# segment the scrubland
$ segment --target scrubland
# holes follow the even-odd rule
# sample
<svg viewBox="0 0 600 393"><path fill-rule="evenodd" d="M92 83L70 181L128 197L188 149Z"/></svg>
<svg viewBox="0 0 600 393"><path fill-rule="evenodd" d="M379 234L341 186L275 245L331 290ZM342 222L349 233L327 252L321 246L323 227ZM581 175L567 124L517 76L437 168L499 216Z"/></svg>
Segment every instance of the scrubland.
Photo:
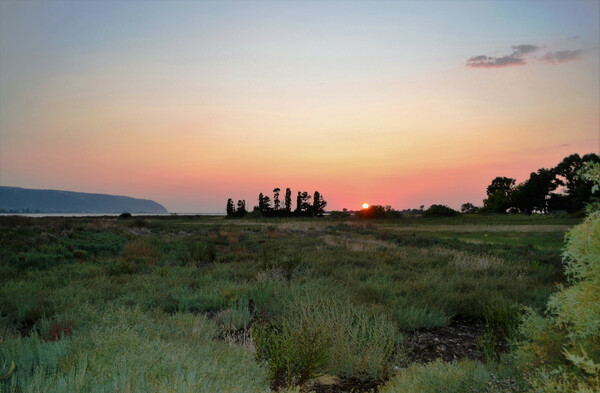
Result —
<svg viewBox="0 0 600 393"><path fill-rule="evenodd" d="M574 218L505 216L468 216L434 219L407 218L384 221L324 218L302 219L225 219L221 217L171 217L24 218L0 217L0 381L4 392L211 392L330 391L433 392L525 392L532 387L525 359L515 355L522 315L543 314L549 298L566 279L561 258L565 231L582 221ZM457 337L457 347L475 344L475 351L450 353L452 361L436 360L435 353L449 353L434 341L422 347L411 345L416 335L475 325L473 337ZM423 362L418 351L431 351L430 362ZM559 345L556 354L546 354L549 360L563 356Z"/></svg>

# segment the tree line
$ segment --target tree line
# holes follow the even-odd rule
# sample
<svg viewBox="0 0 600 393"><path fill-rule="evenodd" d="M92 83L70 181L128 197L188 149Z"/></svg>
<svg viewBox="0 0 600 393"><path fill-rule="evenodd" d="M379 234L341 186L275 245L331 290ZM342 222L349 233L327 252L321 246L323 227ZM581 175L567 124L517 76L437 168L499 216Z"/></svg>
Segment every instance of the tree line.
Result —
<svg viewBox="0 0 600 393"><path fill-rule="evenodd" d="M258 206L255 206L253 210L254 214L259 214L265 217L302 217L323 216L327 203L318 191L314 191L312 196L306 191L298 191L296 198L296 207L292 210L292 193L290 188L286 188L282 206L280 198L281 188L275 188L273 191L273 200L268 196L260 193L258 197ZM248 213L245 200L238 200L237 207L231 198L229 198L226 207L226 212L228 217L243 217Z"/></svg>
<svg viewBox="0 0 600 393"><path fill-rule="evenodd" d="M581 156L577 154L570 155L563 159L556 167L548 169L542 167L536 172L532 172L528 179L516 185L516 179L507 177L496 177L487 188L487 197L483 202L483 206L479 211L483 213L521 213L530 215L534 212L546 213L550 211L558 211L563 210L569 213L580 212L595 194L591 191L595 182L580 176L580 171L589 163L600 163L600 158L597 154L592 153ZM466 213L472 213L477 212L477 208L468 202L462 205L461 210ZM563 192L554 192L559 189Z"/></svg>

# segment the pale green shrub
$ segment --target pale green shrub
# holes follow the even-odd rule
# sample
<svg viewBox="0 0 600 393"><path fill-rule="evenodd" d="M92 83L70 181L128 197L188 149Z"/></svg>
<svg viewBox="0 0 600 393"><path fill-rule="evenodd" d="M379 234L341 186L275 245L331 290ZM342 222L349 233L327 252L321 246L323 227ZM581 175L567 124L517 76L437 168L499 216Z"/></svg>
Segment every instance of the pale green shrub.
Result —
<svg viewBox="0 0 600 393"><path fill-rule="evenodd" d="M217 331L215 324L204 317L188 314L167 315L161 312L153 313L142 312L140 308L102 311L97 323L78 336L74 335L70 339L53 342L42 342L35 336L26 339L16 338L4 343L0 351L0 367L14 360L17 365L14 378L16 392L157 392L213 392L252 393L269 391L266 372L254 361L251 353L213 340ZM12 392L12 384L7 389Z"/></svg>
<svg viewBox="0 0 600 393"><path fill-rule="evenodd" d="M491 374L481 362L466 361L447 363L439 360L425 365L414 364L407 368L399 371L379 392L384 393L462 393L483 390L490 380Z"/></svg>
<svg viewBox="0 0 600 393"><path fill-rule="evenodd" d="M67 348L70 343L66 340L61 340L53 342L44 342L35 334L28 337L12 337L0 345L0 375L5 377L0 383L3 389L7 391L19 391L19 389L25 390L29 379L35 374L39 374L38 379L42 376L51 375L57 372L59 363L67 354ZM12 366L14 362L14 369L11 371Z"/></svg>
<svg viewBox="0 0 600 393"><path fill-rule="evenodd" d="M253 316L249 309L249 304L247 299L243 298L235 302L233 306L225 310L220 311L217 315L216 319L225 331L235 331L247 328Z"/></svg>
<svg viewBox="0 0 600 393"><path fill-rule="evenodd" d="M399 328L405 330L428 329L447 326L450 321L450 317L440 311L410 304L406 301L402 300L397 303L393 312L393 318L397 323Z"/></svg>
<svg viewBox="0 0 600 393"><path fill-rule="evenodd" d="M316 304L312 315L331 335L332 339L331 350L331 359L328 369L328 373L348 377L352 377L365 380L385 378L389 372L389 362L396 344L402 341L402 336L398 334L392 322L382 315L376 315L368 312L364 309L353 305L348 301L332 300L322 300Z"/></svg>
<svg viewBox="0 0 600 393"><path fill-rule="evenodd" d="M392 355L396 346L403 339L397 333L392 322L382 316L377 316L361 308L353 306L351 302L328 298L313 299L305 295L301 300L289 306L279 326L263 327L259 325L253 329L253 335L259 356L267 361L271 370L271 377L275 380L303 380L299 377L290 377L285 367L293 371L301 368L299 364L305 362L304 357L319 365L313 367L310 378L324 372L331 374L365 380L383 379L389 374Z"/></svg>
<svg viewBox="0 0 600 393"><path fill-rule="evenodd" d="M591 211L583 223L572 228L567 235L563 259L570 286L561 288L548 302L548 316L544 318L529 310L524 319L522 330L524 341L517 354L523 368L531 370L530 384L532 392L600 392L600 211ZM588 173L588 178L597 180L600 175L600 165L594 165Z"/></svg>

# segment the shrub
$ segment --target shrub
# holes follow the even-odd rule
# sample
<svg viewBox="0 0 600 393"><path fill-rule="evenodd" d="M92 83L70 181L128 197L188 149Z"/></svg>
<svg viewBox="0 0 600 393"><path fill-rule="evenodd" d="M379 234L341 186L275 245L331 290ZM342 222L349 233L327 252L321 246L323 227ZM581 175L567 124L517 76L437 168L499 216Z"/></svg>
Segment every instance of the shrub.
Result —
<svg viewBox="0 0 600 393"><path fill-rule="evenodd" d="M332 299L315 299L305 298L288 307L280 324L265 328L262 324L253 329L259 358L266 360L271 370L271 375L275 382L283 381L296 383L306 378L309 374L314 376L323 372L361 380L373 380L385 378L389 373L390 360L399 339L392 323L383 317L377 317L361 308L354 307L349 301L344 302ZM310 369L312 372L300 372L301 369ZM317 361L318 367L309 364Z"/></svg>
<svg viewBox="0 0 600 393"><path fill-rule="evenodd" d="M483 314L486 326L484 334L479 338L479 346L486 360L495 360L500 361L500 353L504 350L509 349L505 347L517 336L519 324L519 315L514 305L498 304L494 304L484 308Z"/></svg>
<svg viewBox="0 0 600 393"><path fill-rule="evenodd" d="M461 214L459 212L445 205L439 205L433 204L435 205L430 206L427 210L423 211L422 216L425 217L448 217L457 216Z"/></svg>
<svg viewBox="0 0 600 393"><path fill-rule="evenodd" d="M524 368L532 371L529 381L533 391L541 393L563 391L589 392L600 391L600 211L592 211L583 223L572 228L567 235L566 245L563 255L563 261L570 286L561 288L559 292L550 298L547 309L547 317L539 316L530 309L524 317L522 330L524 341L517 354ZM596 165L592 168L597 173L587 176L592 179L600 177L600 166Z"/></svg>
<svg viewBox="0 0 600 393"><path fill-rule="evenodd" d="M402 370L395 376L381 389L381 393L460 393L478 391L485 388L491 376L483 364L477 362L467 361L447 363L437 360L438 361L423 365L414 364L407 368Z"/></svg>
<svg viewBox="0 0 600 393"><path fill-rule="evenodd" d="M247 328L253 316L249 308L249 303L247 299L241 298L231 307L218 313L215 319L218 321L225 331L235 331Z"/></svg>
<svg viewBox="0 0 600 393"><path fill-rule="evenodd" d="M401 301L396 307L392 315L394 319L397 323L399 328L404 330L429 329L447 326L451 318L441 311L435 310L422 306L416 306L405 301Z"/></svg>
<svg viewBox="0 0 600 393"><path fill-rule="evenodd" d="M160 252L152 245L148 242L141 240L136 240L128 242L123 251L123 256L126 261L140 263L144 263L152 265L158 262L160 258Z"/></svg>
<svg viewBox="0 0 600 393"><path fill-rule="evenodd" d="M186 245L181 257L182 262L184 263L200 265L210 263L216 261L216 245L212 242L205 242L195 241L187 244Z"/></svg>
<svg viewBox="0 0 600 393"><path fill-rule="evenodd" d="M309 318L296 318L292 321L286 317L279 327L271 324L258 324L253 327L252 334L256 347L258 358L267 362L270 377L275 387L284 385L289 388L296 384L301 384L310 379L323 374L329 362L330 355L329 348L331 339L324 329Z"/></svg>
<svg viewBox="0 0 600 393"><path fill-rule="evenodd" d="M205 290L197 290L195 291L188 287L178 289L171 295L167 298L161 306L165 312L173 313L174 312L180 312L184 313L189 312L204 312L220 310L226 303L223 295L215 291Z"/></svg>
<svg viewBox="0 0 600 393"><path fill-rule="evenodd" d="M36 323L38 332L40 337L41 338L46 341L57 341L72 335L73 331L73 320L69 318L62 316L57 316L51 319L43 317Z"/></svg>

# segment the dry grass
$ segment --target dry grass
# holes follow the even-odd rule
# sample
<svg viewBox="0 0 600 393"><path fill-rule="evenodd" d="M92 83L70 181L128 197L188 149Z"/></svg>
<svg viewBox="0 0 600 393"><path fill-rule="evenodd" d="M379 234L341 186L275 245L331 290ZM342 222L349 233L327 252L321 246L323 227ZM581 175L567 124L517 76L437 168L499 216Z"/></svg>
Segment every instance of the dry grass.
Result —
<svg viewBox="0 0 600 393"><path fill-rule="evenodd" d="M327 235L323 237L323 242L327 245L335 247L340 247L347 250L355 252L371 252L384 249L398 249L398 246L392 242L376 239L369 237L355 237L341 236Z"/></svg>
<svg viewBox="0 0 600 393"><path fill-rule="evenodd" d="M402 225L384 226L386 231L399 232L409 231L428 232L462 232L466 233L473 232L516 232L520 233L527 232L565 232L572 227L569 225Z"/></svg>
<svg viewBox="0 0 600 393"><path fill-rule="evenodd" d="M127 243L123 251L123 256L127 261L136 262L143 262L151 265L155 264L159 261L160 257L160 252L148 242L143 240L135 240Z"/></svg>

